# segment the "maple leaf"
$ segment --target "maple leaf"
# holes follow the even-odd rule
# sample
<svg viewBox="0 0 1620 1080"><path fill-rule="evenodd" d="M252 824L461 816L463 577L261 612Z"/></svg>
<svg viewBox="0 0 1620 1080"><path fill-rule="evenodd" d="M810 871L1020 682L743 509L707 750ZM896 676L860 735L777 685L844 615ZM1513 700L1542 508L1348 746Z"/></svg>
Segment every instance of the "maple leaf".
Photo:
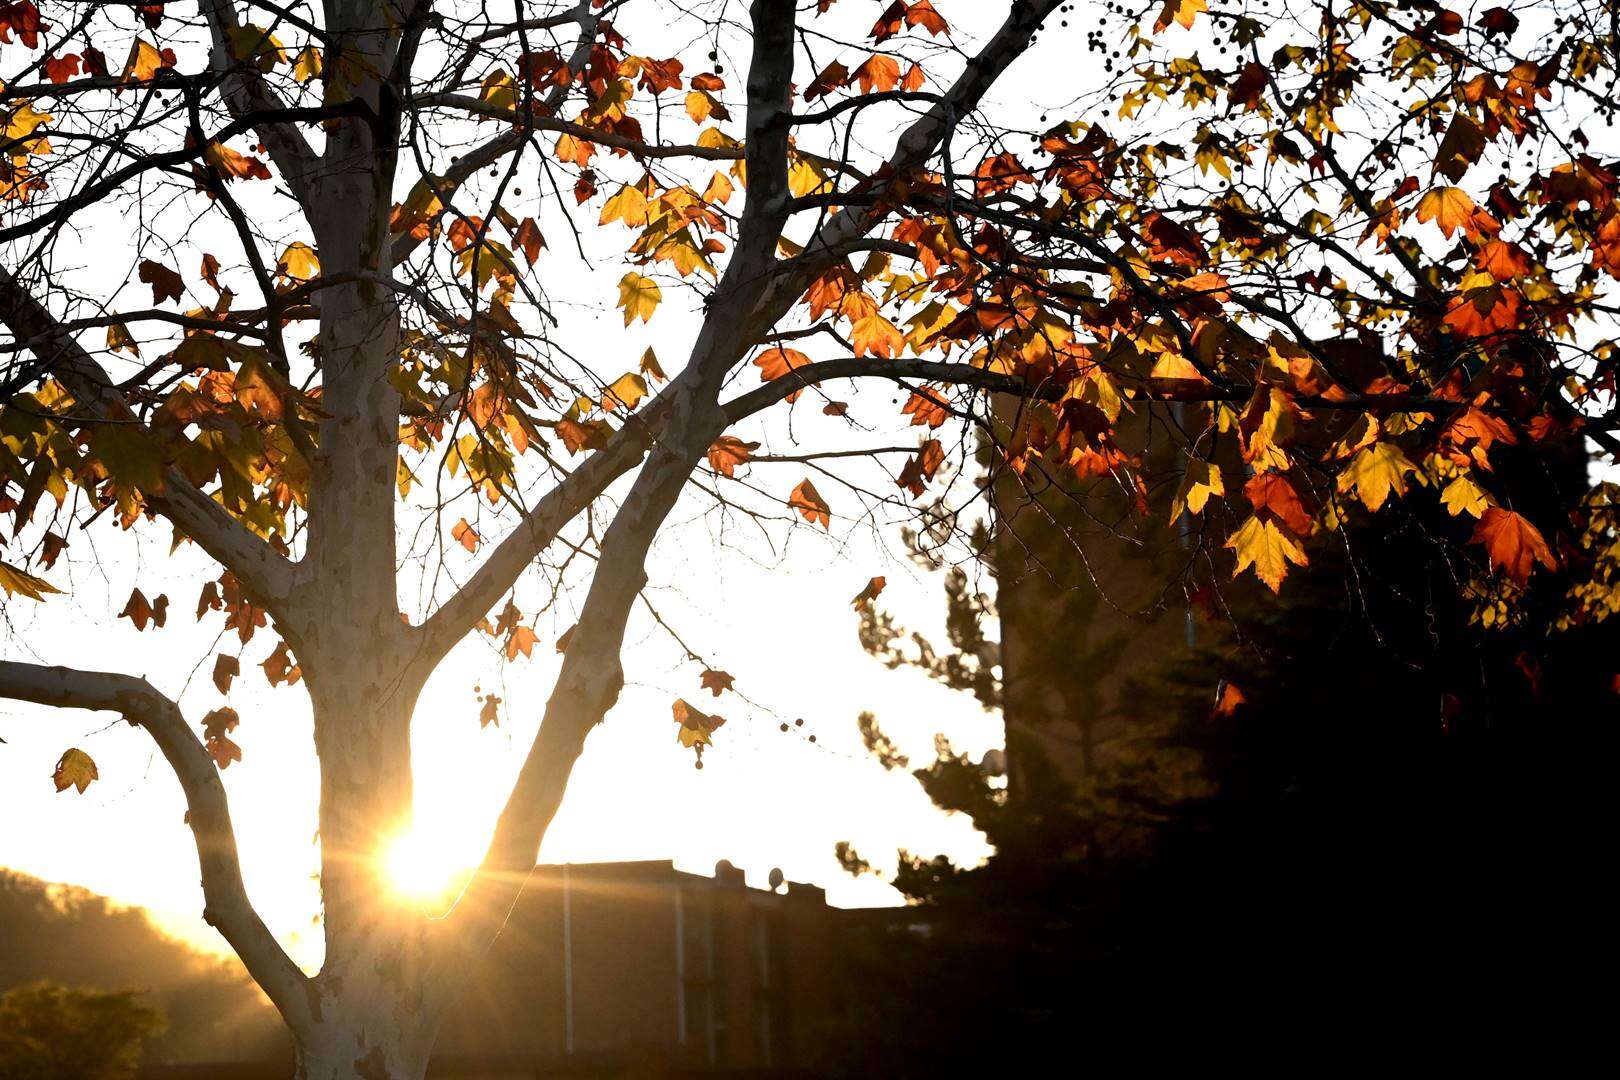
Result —
<svg viewBox="0 0 1620 1080"><path fill-rule="evenodd" d="M633 410L649 392L648 384L642 376L636 373L625 373L609 385L601 401L603 409L610 412L619 409Z"/></svg>
<svg viewBox="0 0 1620 1080"><path fill-rule="evenodd" d="M1525 585L1534 566L1538 562L1550 570L1557 569L1557 562L1540 531L1527 519L1516 512L1497 507L1489 507L1481 516L1469 543L1484 544L1490 562L1521 586Z"/></svg>
<svg viewBox="0 0 1620 1080"><path fill-rule="evenodd" d="M1270 71L1264 64L1257 62L1249 62L1228 90L1228 99L1232 106L1240 104L1250 110L1257 108L1266 87L1270 81Z"/></svg>
<svg viewBox="0 0 1620 1080"><path fill-rule="evenodd" d="M829 94L848 83L850 74L846 66L834 60L826 66L812 81L804 93L804 99L807 103Z"/></svg>
<svg viewBox="0 0 1620 1080"><path fill-rule="evenodd" d="M81 61L81 57L77 54L68 54L58 57L54 56L48 58L42 63L48 80L55 84L65 83L79 73Z"/></svg>
<svg viewBox="0 0 1620 1080"><path fill-rule="evenodd" d="M917 454L909 458L896 481L897 486L909 491L915 499L923 494L926 482L932 480L944 460L944 447L938 440L930 439L923 443Z"/></svg>
<svg viewBox="0 0 1620 1080"><path fill-rule="evenodd" d="M1257 576L1274 592L1278 592L1287 573L1289 563L1301 566L1307 565L1306 555L1298 543L1271 519L1262 520L1258 515L1251 515L1227 541L1225 546L1236 551L1237 561L1233 576L1238 576L1246 568L1252 565Z"/></svg>
<svg viewBox="0 0 1620 1080"><path fill-rule="evenodd" d="M36 601L43 601L44 594L53 593L60 594L59 590L43 579L30 574L4 561L0 561L0 587L9 596L20 595Z"/></svg>
<svg viewBox="0 0 1620 1080"><path fill-rule="evenodd" d="M683 747L697 749L701 757L701 748L712 744L712 733L726 722L723 717L704 713L692 706L683 699L677 699L674 703L672 709L674 721L679 725L678 740Z"/></svg>
<svg viewBox="0 0 1620 1080"><path fill-rule="evenodd" d="M820 523L824 529L830 529L830 509L808 478L794 488L787 503L790 507L799 511L806 521L812 524Z"/></svg>
<svg viewBox="0 0 1620 1080"><path fill-rule="evenodd" d="M240 674L240 663L237 657L222 653L217 655L212 675L213 682L221 694L228 694L230 689L233 678Z"/></svg>
<svg viewBox="0 0 1620 1080"><path fill-rule="evenodd" d="M700 679L701 688L712 691L713 696L718 697L725 691L733 689L734 677L725 672L706 668Z"/></svg>
<svg viewBox="0 0 1620 1080"><path fill-rule="evenodd" d="M1434 222L1448 239L1459 229L1468 231L1478 209L1477 205L1469 195L1458 187L1442 186L1431 189L1420 200L1415 214L1419 223Z"/></svg>
<svg viewBox="0 0 1620 1080"><path fill-rule="evenodd" d="M451 529L452 539L470 553L476 551L481 541L481 537L463 516Z"/></svg>
<svg viewBox="0 0 1620 1080"><path fill-rule="evenodd" d="M499 716L498 707L502 699L493 693L493 691L479 697L482 703L479 716L480 729L493 725L499 726Z"/></svg>
<svg viewBox="0 0 1620 1080"><path fill-rule="evenodd" d="M906 25L910 27L921 27L934 36L947 35L949 31L947 23L933 6L931 0L913 0L905 15Z"/></svg>
<svg viewBox="0 0 1620 1080"><path fill-rule="evenodd" d="M880 575L872 577L867 584L852 600L852 606L858 609L868 604L879 596L886 587L886 577Z"/></svg>
<svg viewBox="0 0 1620 1080"><path fill-rule="evenodd" d="M851 338L856 356L872 355L891 360L903 350L906 338L893 324L879 314L872 314L856 322L851 331Z"/></svg>
<svg viewBox="0 0 1620 1080"><path fill-rule="evenodd" d="M219 174L228 179L273 179L267 164L255 157L243 154L223 144L215 142L209 144L204 148L203 157Z"/></svg>
<svg viewBox="0 0 1620 1080"><path fill-rule="evenodd" d="M150 604L140 589L136 588L132 592L124 608L117 617L128 617L139 632L144 630L149 622L159 628L163 627L166 621L168 599L166 595L160 595Z"/></svg>
<svg viewBox="0 0 1620 1080"><path fill-rule="evenodd" d="M138 266L138 279L152 286L154 303L161 303L168 297L178 302L181 298L184 287L183 280L177 272L155 261L143 259Z"/></svg>
<svg viewBox="0 0 1620 1080"><path fill-rule="evenodd" d="M242 755L240 747L227 736L239 726L239 716L235 710L225 705L210 711L202 720L207 750L219 769L224 770L234 761L241 761Z"/></svg>
<svg viewBox="0 0 1620 1080"><path fill-rule="evenodd" d="M907 7L903 0L895 0L881 14L870 32L870 36L877 42L881 42L900 33L905 23Z"/></svg>
<svg viewBox="0 0 1620 1080"><path fill-rule="evenodd" d="M524 256L530 267L534 265L540 252L545 246L545 241L533 217L524 217L512 235L512 243Z"/></svg>
<svg viewBox="0 0 1620 1080"><path fill-rule="evenodd" d="M506 640L505 653L507 660L515 660L520 653L525 657L531 657L532 649L538 639L534 630L528 626L514 626Z"/></svg>
<svg viewBox="0 0 1620 1080"><path fill-rule="evenodd" d="M1166 0L1153 28L1154 33L1161 33L1174 22L1187 29L1191 29L1198 13L1207 11L1207 0Z"/></svg>
<svg viewBox="0 0 1620 1080"><path fill-rule="evenodd" d="M1185 510L1195 514L1202 513L1210 496L1221 496L1225 494L1224 482L1220 469L1215 463L1194 457L1190 459L1184 471L1181 483L1173 497L1169 521L1173 524Z"/></svg>
<svg viewBox="0 0 1620 1080"><path fill-rule="evenodd" d="M901 73L898 62L889 57L874 53L854 71L853 76L858 82L863 93L882 92L894 89L899 82Z"/></svg>
<svg viewBox="0 0 1620 1080"><path fill-rule="evenodd" d="M1269 472L1253 476L1245 485L1244 494L1253 507L1256 515L1265 520L1276 521L1297 537L1306 537L1313 531L1313 519L1290 481L1281 473Z"/></svg>
<svg viewBox="0 0 1620 1080"><path fill-rule="evenodd" d="M303 282L311 281L320 276L320 264L316 252L309 246L301 242L294 242L285 249L278 260L276 268L278 273L291 280Z"/></svg>
<svg viewBox="0 0 1620 1080"><path fill-rule="evenodd" d="M1219 716L1232 716L1247 701L1246 694L1235 684L1228 681L1223 683L1220 695L1214 711Z"/></svg>
<svg viewBox="0 0 1620 1080"><path fill-rule="evenodd" d="M289 685L296 684L301 677L301 668L293 661L286 642L282 640L261 666L271 687L284 682Z"/></svg>
<svg viewBox="0 0 1620 1080"><path fill-rule="evenodd" d="M1337 485L1339 491L1347 492L1354 488L1357 496L1368 509L1377 512L1392 492L1400 496L1406 492L1406 474L1417 471L1398 446L1387 442L1380 442L1360 450L1338 476Z"/></svg>
<svg viewBox="0 0 1620 1080"><path fill-rule="evenodd" d="M754 359L753 364L760 368L762 381L773 381L811 363L810 358L798 350L781 346L774 346L767 349ZM800 395L803 389L795 389L787 395L785 401L794 402Z"/></svg>
<svg viewBox="0 0 1620 1080"><path fill-rule="evenodd" d="M733 436L721 435L710 447L707 455L710 466L719 474L729 478L734 477L735 467L748 461L752 452L760 446L759 442L745 442Z"/></svg>
<svg viewBox="0 0 1620 1080"><path fill-rule="evenodd" d="M1450 481L1441 494L1441 500L1450 515L1457 516L1465 513L1478 518L1491 506L1490 496L1466 474L1460 474Z"/></svg>
<svg viewBox="0 0 1620 1080"><path fill-rule="evenodd" d="M627 328L636 317L649 322L661 299L661 290L655 281L634 272L629 272L619 282L619 298L618 305L624 309L624 324Z"/></svg>
<svg viewBox="0 0 1620 1080"><path fill-rule="evenodd" d="M70 787L75 788L79 794L83 794L91 782L100 778L96 764L88 754L76 748L71 748L63 753L55 767L52 778L56 791L60 793Z"/></svg>
<svg viewBox="0 0 1620 1080"><path fill-rule="evenodd" d="M938 428L949 418L941 399L942 390L933 386L912 393L902 409L902 414L911 416L911 425Z"/></svg>
<svg viewBox="0 0 1620 1080"><path fill-rule="evenodd" d="M122 78L123 82L136 82L151 80L158 70L173 65L172 53L167 56L161 50L138 37L131 45Z"/></svg>

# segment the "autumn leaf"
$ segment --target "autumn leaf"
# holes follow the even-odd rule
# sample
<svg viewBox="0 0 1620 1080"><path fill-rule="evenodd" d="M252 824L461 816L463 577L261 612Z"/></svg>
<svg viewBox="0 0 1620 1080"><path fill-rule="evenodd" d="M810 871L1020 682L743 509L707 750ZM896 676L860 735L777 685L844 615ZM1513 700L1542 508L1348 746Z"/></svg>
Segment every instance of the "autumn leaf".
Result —
<svg viewBox="0 0 1620 1080"><path fill-rule="evenodd" d="M1225 546L1236 551L1237 561L1233 576L1237 576L1252 565L1258 577L1274 592L1278 592L1287 573L1289 563L1301 566L1308 564L1305 553L1296 540L1282 530L1273 519L1262 520L1258 515L1251 515L1227 541Z"/></svg>
<svg viewBox="0 0 1620 1080"><path fill-rule="evenodd" d="M639 363L640 372L649 379L655 382L665 382L668 378L660 364L653 348L649 346L645 351Z"/></svg>
<svg viewBox="0 0 1620 1080"><path fill-rule="evenodd" d="M1362 503L1371 511L1379 510L1391 492L1399 496L1406 492L1406 475L1417 470L1398 447L1389 442L1380 442L1360 450L1338 476L1337 487L1340 492L1354 491Z"/></svg>
<svg viewBox="0 0 1620 1080"><path fill-rule="evenodd" d="M56 766L52 777L56 792L60 793L70 787L74 788L82 795L92 781L99 779L99 773L95 763L88 754L76 748L72 748L63 753Z"/></svg>
<svg viewBox="0 0 1620 1080"><path fill-rule="evenodd" d="M239 716L235 710L226 705L210 711L202 720L206 749L218 768L224 770L234 761L240 761L242 757L241 749L227 734L239 727Z"/></svg>
<svg viewBox="0 0 1620 1080"><path fill-rule="evenodd" d="M1153 28L1156 34L1168 28L1173 21L1184 28L1191 29L1198 14L1207 10L1207 0L1166 0Z"/></svg>
<svg viewBox="0 0 1620 1080"><path fill-rule="evenodd" d="M137 38L131 46L122 77L123 82L140 82L152 79L158 70L171 65L172 61L168 63L160 50L143 39Z"/></svg>
<svg viewBox="0 0 1620 1080"><path fill-rule="evenodd" d="M853 72L853 78L857 80L863 93L882 92L894 89L899 82L901 73L898 62L889 57L877 54L873 54Z"/></svg>
<svg viewBox="0 0 1620 1080"><path fill-rule="evenodd" d="M128 617L139 631L144 631L149 623L161 628L165 625L168 600L167 595L159 595L155 601L149 602L140 589L136 588L132 592L124 608L117 617Z"/></svg>
<svg viewBox="0 0 1620 1080"><path fill-rule="evenodd" d="M1307 537L1313 530L1313 519L1290 481L1283 474L1272 472L1255 475L1245 484L1244 495L1254 508L1255 514L1263 520L1276 521L1296 537Z"/></svg>
<svg viewBox="0 0 1620 1080"><path fill-rule="evenodd" d="M221 694L228 694L234 677L240 674L240 663L237 657L222 653L217 655L212 675L213 682Z"/></svg>
<svg viewBox="0 0 1620 1080"><path fill-rule="evenodd" d="M533 267L541 250L545 247L545 241L533 217L524 217L512 235L512 243L523 255L528 264Z"/></svg>
<svg viewBox="0 0 1620 1080"><path fill-rule="evenodd" d="M811 364L810 358L798 350L781 346L775 346L766 350L753 360L753 364L760 369L762 381L773 381L787 375L796 369ZM787 395L785 400L791 403L801 395L803 389L795 389Z"/></svg>
<svg viewBox="0 0 1620 1080"><path fill-rule="evenodd" d="M312 46L306 46L299 53L293 62L292 75L296 83L303 84L320 75L323 67L321 53Z"/></svg>
<svg viewBox="0 0 1620 1080"><path fill-rule="evenodd" d="M873 355L886 359L892 359L902 351L905 343L905 337L893 324L879 314L872 314L856 322L851 331L851 338L856 356Z"/></svg>
<svg viewBox="0 0 1620 1080"><path fill-rule="evenodd" d="M1456 187L1442 186L1431 189L1420 200L1415 214L1420 223L1434 222L1448 239L1459 229L1467 230L1477 209L1477 205L1467 193Z"/></svg>
<svg viewBox="0 0 1620 1080"><path fill-rule="evenodd" d="M806 521L812 524L820 523L824 529L830 529L830 510L809 479L805 479L791 493L788 506L799 511Z"/></svg>
<svg viewBox="0 0 1620 1080"><path fill-rule="evenodd" d="M480 727L482 729L491 725L499 726L499 713L498 708L502 699L492 692L480 696L481 706L479 717Z"/></svg>
<svg viewBox="0 0 1620 1080"><path fill-rule="evenodd" d="M460 518L452 528L451 532L453 540L458 543L470 553L476 551L481 541L480 536L465 518Z"/></svg>
<svg viewBox="0 0 1620 1080"><path fill-rule="evenodd" d="M804 99L806 103L828 95L847 84L851 74L844 64L834 61L826 66L812 81L805 90Z"/></svg>
<svg viewBox="0 0 1620 1080"><path fill-rule="evenodd" d="M278 260L276 268L278 273L291 280L302 282L312 281L320 276L320 265L315 250L301 242L294 242L285 249Z"/></svg>
<svg viewBox="0 0 1620 1080"><path fill-rule="evenodd" d="M1214 711L1216 715L1228 717L1234 715L1237 711L1247 700L1246 696L1236 684L1227 681L1222 684L1221 692Z"/></svg>
<svg viewBox="0 0 1620 1080"><path fill-rule="evenodd" d="M734 677L726 672L712 669L705 669L700 678L700 683L703 689L710 690L714 697L718 697L724 692L733 688Z"/></svg>
<svg viewBox="0 0 1620 1080"><path fill-rule="evenodd" d="M512 628L505 645L505 656L508 661L515 660L520 653L527 658L531 656L533 646L537 643L538 638L534 630L530 627L518 625Z"/></svg>
<svg viewBox="0 0 1620 1080"><path fill-rule="evenodd" d="M872 577L867 584L852 600L852 606L859 609L877 598L882 592L886 586L886 577L880 575Z"/></svg>
<svg viewBox="0 0 1620 1080"><path fill-rule="evenodd" d="M1441 498L1443 504L1450 515L1457 516L1465 513L1478 518L1492 505L1489 495L1474 482L1465 472L1453 478L1442 491Z"/></svg>
<svg viewBox="0 0 1620 1080"><path fill-rule="evenodd" d="M730 478L734 477L735 467L748 461L753 451L759 447L759 442L745 442L733 436L723 434L710 447L707 455L710 466L719 474Z"/></svg>
<svg viewBox="0 0 1620 1080"><path fill-rule="evenodd" d="M655 281L634 272L629 272L619 282L619 298L618 305L624 309L624 325L628 327L636 317L648 322L661 300L661 290Z"/></svg>
<svg viewBox="0 0 1620 1080"><path fill-rule="evenodd" d="M286 642L282 640L271 654L261 665L270 686L276 686L284 682L289 685L297 684L301 677L301 668L293 661Z"/></svg>
<svg viewBox="0 0 1620 1080"><path fill-rule="evenodd" d="M906 25L910 27L920 27L934 36L946 35L949 31L947 23L934 7L931 0L913 0L905 15Z"/></svg>
<svg viewBox="0 0 1620 1080"><path fill-rule="evenodd" d="M9 596L20 595L36 601L42 601L45 594L61 594L59 590L43 579L30 574L4 561L0 561L0 587Z"/></svg>
<svg viewBox="0 0 1620 1080"><path fill-rule="evenodd" d="M179 274L167 267L151 260L143 259L138 266L138 279L152 286L154 303L162 303L167 298L179 302L185 285Z"/></svg>
<svg viewBox="0 0 1620 1080"><path fill-rule="evenodd" d="M649 391L648 384L641 375L634 373L625 373L609 385L602 399L602 408L610 412L621 408L633 411Z"/></svg>
<svg viewBox="0 0 1620 1080"><path fill-rule="evenodd" d="M1184 512L1189 511L1194 514L1202 513L1210 497L1225 495L1224 481L1220 469L1216 464L1195 457L1190 459L1184 471L1181 483L1173 497L1169 521L1173 524Z"/></svg>
<svg viewBox="0 0 1620 1080"><path fill-rule="evenodd" d="M712 744L712 733L726 722L722 716L706 714L692 706L683 699L676 699L672 708L674 721L679 725L678 740L683 747L696 749L701 759L702 748Z"/></svg>
<svg viewBox="0 0 1620 1080"><path fill-rule="evenodd" d="M1550 570L1557 568L1557 562L1540 531L1527 519L1516 512L1497 507L1489 507L1482 515L1469 542L1484 545L1491 564L1504 572L1519 585L1525 585L1534 566L1538 562Z"/></svg>

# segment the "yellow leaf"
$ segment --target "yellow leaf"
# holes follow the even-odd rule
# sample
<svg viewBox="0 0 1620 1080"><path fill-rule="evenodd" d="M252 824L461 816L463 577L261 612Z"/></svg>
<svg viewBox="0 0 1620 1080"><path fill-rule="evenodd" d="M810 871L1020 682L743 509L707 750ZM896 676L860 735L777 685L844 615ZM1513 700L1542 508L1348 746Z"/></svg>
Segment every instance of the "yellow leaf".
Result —
<svg viewBox="0 0 1620 1080"><path fill-rule="evenodd" d="M618 192L608 200L604 206L599 219L600 224L608 224L616 220L622 220L625 225L633 227L642 227L648 224L648 202L645 194L637 187L627 184L621 186Z"/></svg>
<svg viewBox="0 0 1620 1080"><path fill-rule="evenodd" d="M126 352L135 357L140 357L139 349L128 329L123 323L114 323L107 327L106 342L108 350L114 352Z"/></svg>
<svg viewBox="0 0 1620 1080"><path fill-rule="evenodd" d="M652 347L648 346L640 362L640 371L646 376L657 382L667 381L667 376L664 372Z"/></svg>
<svg viewBox="0 0 1620 1080"><path fill-rule="evenodd" d="M285 249L277 263L277 272L290 279L301 281L310 281L319 276L320 268L318 257L312 248L301 242L294 242Z"/></svg>
<svg viewBox="0 0 1620 1080"><path fill-rule="evenodd" d="M125 82L150 80L160 68L164 67L162 55L156 47L137 37L131 48L122 77Z"/></svg>
<svg viewBox="0 0 1620 1080"><path fill-rule="evenodd" d="M1224 545L1237 553L1237 563L1233 576L1237 576L1252 565L1257 576L1275 592L1280 591L1280 586L1288 571L1288 563L1303 566L1307 564L1305 553L1298 543L1284 532L1270 518L1264 521L1252 514Z"/></svg>
<svg viewBox="0 0 1620 1080"><path fill-rule="evenodd" d="M1455 187L1443 186L1432 189L1422 197L1417 206L1416 217L1420 223L1434 221L1449 240L1457 229L1466 227L1472 219L1477 207L1471 197L1464 191Z"/></svg>
<svg viewBox="0 0 1620 1080"><path fill-rule="evenodd" d="M1225 494L1223 478L1218 465L1194 457L1189 461L1180 487L1173 498L1170 521L1175 522L1186 509L1195 514L1201 513L1212 495L1219 496Z"/></svg>
<svg viewBox="0 0 1620 1080"><path fill-rule="evenodd" d="M0 561L0 587L10 596L21 595L37 601L43 600L43 595L48 593L59 594L59 590L47 582L5 562Z"/></svg>
<svg viewBox="0 0 1620 1080"><path fill-rule="evenodd" d="M1398 496L1406 492L1406 474L1416 470L1400 449L1392 443L1380 442L1360 450L1339 475L1337 483L1339 492L1347 492L1354 488L1356 495L1370 511L1378 511L1392 491Z"/></svg>
<svg viewBox="0 0 1620 1080"><path fill-rule="evenodd" d="M851 338L856 356L873 355L891 360L903 350L905 337L892 323L880 315L872 314L856 322L852 328Z"/></svg>
<svg viewBox="0 0 1620 1080"><path fill-rule="evenodd" d="M602 398L602 408L609 412L621 407L632 411L649 392L648 385L641 375L634 373L625 373L611 384Z"/></svg>
<svg viewBox="0 0 1620 1080"><path fill-rule="evenodd" d="M269 72L278 63L287 62L288 56L278 39L263 28L248 24L229 29L228 34L233 54L238 60L254 65L262 72Z"/></svg>
<svg viewBox="0 0 1620 1080"><path fill-rule="evenodd" d="M92 758L81 750L74 748L68 750L62 755L57 764L52 777L57 792L61 792L73 786L82 795L92 781L99 779L98 770Z"/></svg>
<svg viewBox="0 0 1620 1080"><path fill-rule="evenodd" d="M1465 513L1478 518L1492 505L1491 497L1482 489L1465 473L1454 478L1442 492L1441 499L1449 514L1455 517Z"/></svg>
<svg viewBox="0 0 1620 1080"><path fill-rule="evenodd" d="M321 53L312 46L306 46L298 55L294 62L292 74L296 82L302 84L320 75L322 68Z"/></svg>
<svg viewBox="0 0 1620 1080"><path fill-rule="evenodd" d="M661 300L661 291L656 282L635 272L629 272L619 282L619 298L618 305L624 309L624 325L628 326L638 317L648 322Z"/></svg>
<svg viewBox="0 0 1620 1080"><path fill-rule="evenodd" d="M500 68L489 74L483 81L480 93L480 99L497 108L508 110L515 110L517 103L517 98L515 82L509 74Z"/></svg>
<svg viewBox="0 0 1620 1080"><path fill-rule="evenodd" d="M1164 31L1173 21L1184 28L1191 29L1198 13L1207 11L1207 0L1166 0L1160 14L1153 27L1155 34Z"/></svg>

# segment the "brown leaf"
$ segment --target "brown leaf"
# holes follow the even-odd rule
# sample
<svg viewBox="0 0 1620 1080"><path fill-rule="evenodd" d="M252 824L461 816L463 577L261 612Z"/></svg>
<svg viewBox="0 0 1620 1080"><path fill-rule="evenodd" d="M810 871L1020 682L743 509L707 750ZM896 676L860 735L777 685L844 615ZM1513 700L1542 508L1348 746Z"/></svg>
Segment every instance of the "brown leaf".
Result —
<svg viewBox="0 0 1620 1080"><path fill-rule="evenodd" d="M807 477L794 489L790 496L788 504L792 508L798 510L808 523L814 524L820 523L824 529L830 529L830 509Z"/></svg>
<svg viewBox="0 0 1620 1080"><path fill-rule="evenodd" d="M886 587L886 576L873 576L864 588L852 599L852 606L858 609L876 599Z"/></svg>
<svg viewBox="0 0 1620 1080"><path fill-rule="evenodd" d="M702 674L700 682L703 689L710 690L715 697L719 697L724 691L733 689L734 677L723 671L707 669Z"/></svg>
<svg viewBox="0 0 1620 1080"><path fill-rule="evenodd" d="M183 281L177 272L159 263L149 260L143 259L138 266L138 279L152 287L154 303L161 303L167 298L180 301L184 288Z"/></svg>
<svg viewBox="0 0 1620 1080"><path fill-rule="evenodd" d="M233 678L240 674L240 664L237 657L222 653L217 656L212 675L213 681L221 694L228 694L230 689Z"/></svg>

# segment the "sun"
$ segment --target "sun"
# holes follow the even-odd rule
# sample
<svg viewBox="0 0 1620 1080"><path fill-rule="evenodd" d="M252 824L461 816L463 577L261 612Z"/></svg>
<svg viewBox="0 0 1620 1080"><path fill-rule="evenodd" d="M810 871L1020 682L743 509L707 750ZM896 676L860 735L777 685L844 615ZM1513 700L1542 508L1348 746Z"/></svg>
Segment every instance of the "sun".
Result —
<svg viewBox="0 0 1620 1080"><path fill-rule="evenodd" d="M397 894L413 900L426 901L443 898L457 878L462 869L448 838L418 822L403 830L386 846L381 857L381 865L389 885Z"/></svg>

